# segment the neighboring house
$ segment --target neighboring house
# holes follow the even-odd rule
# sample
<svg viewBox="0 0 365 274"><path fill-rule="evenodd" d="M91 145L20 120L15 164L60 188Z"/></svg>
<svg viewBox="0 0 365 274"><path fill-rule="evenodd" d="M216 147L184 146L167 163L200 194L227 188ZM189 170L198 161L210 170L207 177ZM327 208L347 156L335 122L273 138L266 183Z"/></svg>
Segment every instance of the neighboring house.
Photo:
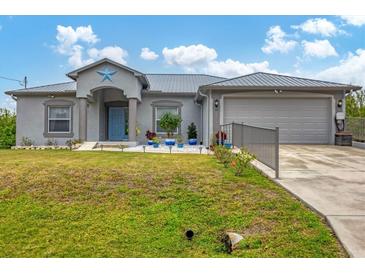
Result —
<svg viewBox="0 0 365 274"><path fill-rule="evenodd" d="M179 114L183 121L176 133L186 138L187 127L193 121L198 127L198 139L206 145L210 142L212 135L219 130L221 124L235 122L264 127L280 127L280 143L298 143L329 144L333 143L336 130L335 117L336 112L345 112L345 94L362 87L260 72L230 79L200 74L145 74L108 59L103 59L94 63L73 71L66 75L74 81L65 83L9 91L5 92L17 100L17 131L16 144L20 144L23 137L31 138L37 145L44 145L49 138L55 138L60 145L70 139L78 139L90 141L126 141L130 145L135 145L139 142L145 142L145 130L151 130L163 137L165 133L159 126L159 119L163 113L168 111ZM141 133L137 134L137 127Z"/></svg>

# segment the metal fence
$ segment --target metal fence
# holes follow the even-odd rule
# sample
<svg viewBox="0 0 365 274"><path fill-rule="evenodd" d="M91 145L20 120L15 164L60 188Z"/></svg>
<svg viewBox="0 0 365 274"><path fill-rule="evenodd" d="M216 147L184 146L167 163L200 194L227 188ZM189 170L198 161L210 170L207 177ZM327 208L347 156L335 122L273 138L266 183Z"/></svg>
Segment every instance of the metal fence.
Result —
<svg viewBox="0 0 365 274"><path fill-rule="evenodd" d="M365 118L362 118L352 117L350 118L346 118L345 125L345 130L351 132L353 137L353 140L358 141L365 142Z"/></svg>
<svg viewBox="0 0 365 274"><path fill-rule="evenodd" d="M274 129L258 127L244 124L234 123L230 123L221 126L221 131L225 133L226 137L224 134L219 134L218 142L221 143L230 144L239 148L243 147L247 149L250 153L254 154L259 161L276 171L274 172L277 179L279 176L279 128L277 127Z"/></svg>

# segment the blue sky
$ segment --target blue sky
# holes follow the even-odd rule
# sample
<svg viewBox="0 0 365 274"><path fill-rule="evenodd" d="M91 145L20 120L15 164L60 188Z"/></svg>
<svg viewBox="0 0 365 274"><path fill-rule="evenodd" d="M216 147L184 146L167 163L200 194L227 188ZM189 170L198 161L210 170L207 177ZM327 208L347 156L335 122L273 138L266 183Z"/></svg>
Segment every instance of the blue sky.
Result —
<svg viewBox="0 0 365 274"><path fill-rule="evenodd" d="M204 73L232 77L257 71L266 71L358 84L365 84L365 17L315 16L11 16L1 16L0 21L0 76L21 79L26 75L29 80L29 86L34 86L58 82L69 81L65 74L77 67L91 62L103 57L108 57L146 73ZM20 88L18 83L0 79L0 107L13 107L11 101L3 94L4 90Z"/></svg>

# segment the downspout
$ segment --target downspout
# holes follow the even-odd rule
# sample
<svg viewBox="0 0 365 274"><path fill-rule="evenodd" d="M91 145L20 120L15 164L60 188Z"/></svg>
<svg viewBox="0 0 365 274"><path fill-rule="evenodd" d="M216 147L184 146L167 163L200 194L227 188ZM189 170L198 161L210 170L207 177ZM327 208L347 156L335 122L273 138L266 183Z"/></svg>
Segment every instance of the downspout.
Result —
<svg viewBox="0 0 365 274"><path fill-rule="evenodd" d="M197 102L197 100L194 100L194 103L200 107L200 117L201 115L200 119L201 131L200 137L201 135L200 142L201 144L203 141L203 131L204 133L203 124L203 105Z"/></svg>
<svg viewBox="0 0 365 274"><path fill-rule="evenodd" d="M207 115L208 125L208 131L207 131L209 135L209 124L210 112L208 100L209 99L207 95L202 93L201 92L198 88L198 95L202 96L207 98L207 103L208 111ZM204 140L204 133L203 116L203 104L201 104L197 103L201 106L201 126L202 130L201 137L201 142L205 141ZM209 145L209 137L208 139L208 147Z"/></svg>

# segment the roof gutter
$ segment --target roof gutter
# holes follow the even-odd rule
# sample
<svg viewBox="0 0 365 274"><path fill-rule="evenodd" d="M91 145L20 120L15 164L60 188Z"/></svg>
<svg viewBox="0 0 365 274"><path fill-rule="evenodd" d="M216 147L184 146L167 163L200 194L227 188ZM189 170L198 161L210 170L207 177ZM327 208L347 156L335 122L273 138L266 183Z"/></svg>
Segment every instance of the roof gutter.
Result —
<svg viewBox="0 0 365 274"><path fill-rule="evenodd" d="M11 98L15 101L17 101L17 97L15 95L11 94L10 93Z"/></svg>
<svg viewBox="0 0 365 274"><path fill-rule="evenodd" d="M76 91L71 91L53 92L43 92L21 91L16 92L18 91L10 92L12 91L8 91L4 93L7 95L14 96L22 96L37 95L41 96L54 95L60 96L75 95L76 93Z"/></svg>

